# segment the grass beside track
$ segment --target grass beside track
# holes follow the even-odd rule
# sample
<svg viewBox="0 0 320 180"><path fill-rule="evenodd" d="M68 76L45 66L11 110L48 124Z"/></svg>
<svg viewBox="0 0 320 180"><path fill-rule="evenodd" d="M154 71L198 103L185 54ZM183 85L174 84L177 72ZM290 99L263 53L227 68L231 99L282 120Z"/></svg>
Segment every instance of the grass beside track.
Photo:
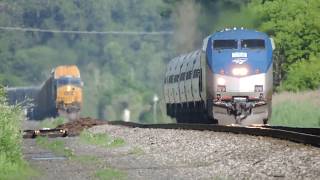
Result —
<svg viewBox="0 0 320 180"><path fill-rule="evenodd" d="M122 172L122 171L110 168L106 168L108 169L98 170L95 175L98 179L103 180L110 180L117 179L121 180L123 179L127 179L127 177L126 173Z"/></svg>
<svg viewBox="0 0 320 180"><path fill-rule="evenodd" d="M316 91L313 91L296 93L286 92L274 95L273 100L273 105L272 116L270 124L274 125L278 125L296 127L320 127L320 113L319 109L320 105L320 90Z"/></svg>
<svg viewBox="0 0 320 180"><path fill-rule="evenodd" d="M80 137L81 141L86 143L103 147L108 148L113 148L122 146L126 143L125 142L122 138L114 138L105 133L97 133L97 134L89 132L88 130L84 130L80 135Z"/></svg>
<svg viewBox="0 0 320 180"><path fill-rule="evenodd" d="M37 137L36 142L40 147L50 150L54 153L58 155L64 156L70 159L78 162L82 164L95 163L101 163L97 157L93 156L78 156L73 153L70 149L66 148L64 142L61 140L50 139L46 137ZM83 141L87 143L100 146L109 148L112 147L118 147L124 145L124 140L120 138L112 138L106 134L93 134L86 130L81 133L80 138ZM126 173L112 168L109 168L96 171L95 176L98 179L104 180L119 179L127 179ZM134 148L132 152L136 154L143 153L142 149Z"/></svg>
<svg viewBox="0 0 320 180"><path fill-rule="evenodd" d="M10 180L12 179L16 180L17 179L27 179L32 177L35 172L31 169L23 158L22 153L22 134L20 130L21 128L22 120L21 110L17 107L8 106L5 102L3 89L0 89L0 179Z"/></svg>
<svg viewBox="0 0 320 180"><path fill-rule="evenodd" d="M54 153L58 155L64 156L69 158L73 157L73 151L65 147L65 143L61 140L49 140L49 138L45 137L37 137L36 140L36 142L40 147L51 150Z"/></svg>

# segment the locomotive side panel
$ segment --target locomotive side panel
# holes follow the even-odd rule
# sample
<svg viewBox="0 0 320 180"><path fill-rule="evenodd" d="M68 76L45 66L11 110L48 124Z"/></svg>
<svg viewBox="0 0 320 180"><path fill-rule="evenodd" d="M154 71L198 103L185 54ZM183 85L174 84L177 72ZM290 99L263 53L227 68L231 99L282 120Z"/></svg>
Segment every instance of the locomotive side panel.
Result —
<svg viewBox="0 0 320 180"><path fill-rule="evenodd" d="M198 102L202 100L201 98L200 89L200 80L201 76L200 57L200 51L196 51L196 59L195 63L193 67L192 82L191 81L192 87L192 92L194 99L195 102Z"/></svg>
<svg viewBox="0 0 320 180"><path fill-rule="evenodd" d="M195 100L193 100L192 89L192 82L191 77L192 79L192 73L193 73L192 71L194 63L194 61L196 57L194 54L195 53L190 53L190 54L186 60L187 65L186 70L187 71L186 76L185 85L187 101L189 104Z"/></svg>
<svg viewBox="0 0 320 180"><path fill-rule="evenodd" d="M177 61L174 71L174 81L173 85L174 93L174 97L175 101L174 102L175 104L179 104L181 102L180 97L179 85L180 83L180 77L181 69L184 57L185 56L180 56Z"/></svg>
<svg viewBox="0 0 320 180"><path fill-rule="evenodd" d="M50 117L55 117L57 116L57 112L55 104L56 93L54 84L54 80L51 76L43 85L36 99L36 103L37 105L35 111L35 119L38 120L45 119L43 118Z"/></svg>
<svg viewBox="0 0 320 180"><path fill-rule="evenodd" d="M187 65L185 60L187 57L187 55L184 55L183 57L184 59L182 63L181 71L179 81L179 88L180 98L180 102L183 103L187 102L187 98L185 88L185 82L187 71Z"/></svg>
<svg viewBox="0 0 320 180"><path fill-rule="evenodd" d="M167 104L169 100L168 88L169 74L168 76L169 72L169 67L171 62L170 61L166 68L165 77L163 87L163 92L165 103Z"/></svg>
<svg viewBox="0 0 320 180"><path fill-rule="evenodd" d="M170 70L171 68L170 75L168 89L169 87L169 94L170 104L174 104L175 103L174 92L175 94L174 89L174 79L175 75L174 72L177 62L178 59L173 59L171 64L170 65Z"/></svg>

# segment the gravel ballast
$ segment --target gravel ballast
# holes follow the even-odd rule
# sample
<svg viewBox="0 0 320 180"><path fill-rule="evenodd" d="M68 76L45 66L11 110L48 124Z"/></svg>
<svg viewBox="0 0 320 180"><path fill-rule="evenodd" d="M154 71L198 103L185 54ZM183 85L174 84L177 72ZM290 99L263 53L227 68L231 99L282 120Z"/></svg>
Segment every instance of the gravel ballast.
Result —
<svg viewBox="0 0 320 180"><path fill-rule="evenodd" d="M271 138L234 134L205 131L150 129L130 128L119 126L102 125L92 128L91 131L95 133L106 133L115 137L120 137L126 140L127 146L141 148L144 153L126 164L116 163L127 157L120 157L113 159L105 158L116 168L123 169L127 169L130 176L139 178L166 179L210 179L214 178L249 179L271 179L275 178L294 179L320 179L320 149L315 147L295 143Z"/></svg>
<svg viewBox="0 0 320 180"><path fill-rule="evenodd" d="M73 150L75 155L84 156L94 156L99 159L97 162L84 165L80 163L72 163L65 161L58 162L66 175L59 174L59 178L72 179L71 173L78 172L75 177L82 179L95 179L94 175L97 170L108 168L116 169L125 173L128 179L320 179L320 148L305 145L277 139L244 135L206 131L182 130L147 129L123 127L124 126L103 125L91 128L89 132L96 133L105 133L113 137L124 139L126 145L119 147L111 148L107 148L86 144L77 137L60 139L65 141L67 147ZM39 161L31 161L34 166L40 165L46 167L47 173L57 173L60 169L50 170L50 164L44 166L43 163L51 163L48 161L39 163ZM67 174L68 168L73 171ZM42 177L39 179L52 179ZM52 174L48 177L56 177ZM81 173L86 173L82 177ZM68 167L70 164L74 167Z"/></svg>

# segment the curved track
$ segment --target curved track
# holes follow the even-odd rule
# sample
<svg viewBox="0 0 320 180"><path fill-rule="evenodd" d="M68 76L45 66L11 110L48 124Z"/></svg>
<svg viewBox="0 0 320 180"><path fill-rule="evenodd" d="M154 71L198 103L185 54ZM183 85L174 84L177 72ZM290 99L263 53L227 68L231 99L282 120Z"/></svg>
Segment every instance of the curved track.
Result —
<svg viewBox="0 0 320 180"><path fill-rule="evenodd" d="M299 143L308 144L316 147L320 147L320 128L304 128L292 127L276 126L262 125L240 126L228 126L209 124L181 124L183 123L175 124L176 123L168 124L143 124L131 122L117 121L107 121L97 120L89 118L81 118L80 120L74 121L61 125L54 129L28 130L24 130L23 138L33 138L37 136L61 137L78 135L82 129L91 127L97 125L107 124L112 125L118 125L130 127L134 128L136 127L140 128L161 129L179 129L190 130L207 131L224 132L228 132L238 134L245 134L249 135L269 137L287 140Z"/></svg>
<svg viewBox="0 0 320 180"><path fill-rule="evenodd" d="M226 132L241 134L270 137L275 138L287 140L299 143L308 144L313 146L320 147L320 128L300 128L294 127L272 126L266 125L260 126L262 125L242 126L227 126L207 124L142 124L130 122L116 121L109 121L108 124L113 125L119 125L131 127L146 128L170 129L178 129L207 131Z"/></svg>

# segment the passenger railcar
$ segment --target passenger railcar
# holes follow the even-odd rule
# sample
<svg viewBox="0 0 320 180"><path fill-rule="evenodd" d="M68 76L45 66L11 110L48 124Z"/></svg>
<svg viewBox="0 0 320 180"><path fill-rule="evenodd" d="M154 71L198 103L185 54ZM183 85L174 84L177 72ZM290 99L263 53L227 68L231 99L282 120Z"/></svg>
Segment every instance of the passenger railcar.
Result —
<svg viewBox="0 0 320 180"><path fill-rule="evenodd" d="M275 47L272 39L264 33L253 30L242 29L227 29L213 34L204 39L202 48L193 52L175 57L168 63L165 76L164 85L164 97L166 104L167 114L176 119L178 123L216 123L225 125L228 124L242 124L242 125L267 123L271 115L271 108L273 84L272 61L273 51Z"/></svg>

